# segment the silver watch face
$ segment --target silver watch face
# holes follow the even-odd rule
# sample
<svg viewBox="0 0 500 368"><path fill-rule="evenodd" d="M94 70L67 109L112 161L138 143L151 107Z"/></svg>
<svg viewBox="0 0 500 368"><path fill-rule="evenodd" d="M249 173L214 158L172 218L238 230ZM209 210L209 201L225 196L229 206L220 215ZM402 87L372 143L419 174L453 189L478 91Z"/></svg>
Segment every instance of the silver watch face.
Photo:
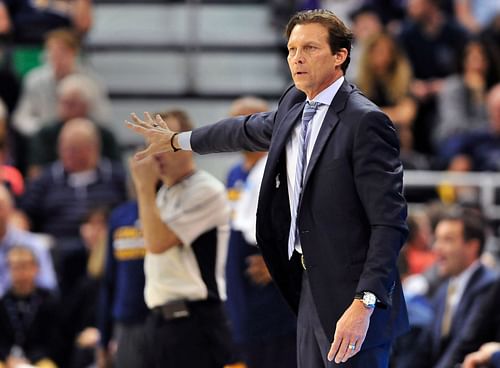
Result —
<svg viewBox="0 0 500 368"><path fill-rule="evenodd" d="M375 306L376 301L376 297L373 293L365 292L363 295L363 303L367 306Z"/></svg>

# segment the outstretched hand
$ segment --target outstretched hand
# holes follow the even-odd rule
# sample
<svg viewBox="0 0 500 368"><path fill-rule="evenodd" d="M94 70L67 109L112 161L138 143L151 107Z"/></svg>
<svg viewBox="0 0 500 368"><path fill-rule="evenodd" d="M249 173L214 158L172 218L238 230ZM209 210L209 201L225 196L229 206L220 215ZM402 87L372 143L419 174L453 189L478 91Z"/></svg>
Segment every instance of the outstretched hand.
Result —
<svg viewBox="0 0 500 368"><path fill-rule="evenodd" d="M131 114L131 118L134 122L125 121L127 127L137 133L143 136L149 144L145 150L136 153L134 156L138 161L150 156L158 153L174 151L171 142L172 137L175 132L171 130L163 119L157 114L154 120L149 113L145 111L144 116L144 120L142 120L134 113Z"/></svg>

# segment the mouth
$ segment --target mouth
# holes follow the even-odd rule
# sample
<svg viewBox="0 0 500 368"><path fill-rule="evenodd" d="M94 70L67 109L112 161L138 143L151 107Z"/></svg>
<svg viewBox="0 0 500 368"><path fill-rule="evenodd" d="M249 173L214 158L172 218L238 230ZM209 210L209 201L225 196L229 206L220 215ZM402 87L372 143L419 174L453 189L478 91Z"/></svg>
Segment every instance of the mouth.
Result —
<svg viewBox="0 0 500 368"><path fill-rule="evenodd" d="M295 72L294 75L297 76L302 76L307 74L307 72L306 72L298 71L300 72Z"/></svg>

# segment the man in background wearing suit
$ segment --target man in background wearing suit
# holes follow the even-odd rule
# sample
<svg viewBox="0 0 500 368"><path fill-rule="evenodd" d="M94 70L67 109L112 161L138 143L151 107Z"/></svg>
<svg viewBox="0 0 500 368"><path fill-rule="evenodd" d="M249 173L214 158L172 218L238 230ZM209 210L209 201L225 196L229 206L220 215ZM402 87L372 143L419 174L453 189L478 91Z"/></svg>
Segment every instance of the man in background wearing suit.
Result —
<svg viewBox="0 0 500 368"><path fill-rule="evenodd" d="M495 273L482 264L480 258L485 245L487 224L482 214L477 210L458 207L452 208L441 217L437 223L434 234L435 241L434 248L438 257L437 264L439 275L446 279L436 292L431 302L434 314L433 322L424 329L419 337L417 346L412 350L413 356L409 364L401 368L418 368L422 367L445 368L453 367L457 363L462 360L465 354L456 357L462 341L472 330L471 321L478 313L495 281Z"/></svg>
<svg viewBox="0 0 500 368"><path fill-rule="evenodd" d="M274 281L291 307L298 315L297 342L299 367L387 367L390 346L393 339L407 330L408 321L396 264L397 256L407 234L405 201L401 193L403 172L399 156L399 145L394 126L385 114L343 78L349 62L352 33L335 14L325 9L296 13L285 28L288 41L288 62L294 83L282 96L276 111L226 119L215 124L180 134L173 132L158 116L154 121L148 113L142 121L134 113L128 127L150 139L149 147L135 156L138 160L158 152L191 149L198 153L247 150L252 151L269 151L261 188L257 216L257 241Z"/></svg>

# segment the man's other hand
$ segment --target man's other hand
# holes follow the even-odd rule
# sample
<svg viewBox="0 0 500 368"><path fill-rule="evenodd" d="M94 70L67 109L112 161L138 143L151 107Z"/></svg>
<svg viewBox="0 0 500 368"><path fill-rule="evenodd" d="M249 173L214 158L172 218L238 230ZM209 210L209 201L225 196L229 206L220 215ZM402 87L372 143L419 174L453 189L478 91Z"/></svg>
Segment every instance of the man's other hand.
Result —
<svg viewBox="0 0 500 368"><path fill-rule="evenodd" d="M371 315L374 310L364 306L361 300L353 300L353 302L337 322L335 334L328 356L329 361L335 360L337 364L345 362L359 352L366 336L369 325Z"/></svg>
<svg viewBox="0 0 500 368"><path fill-rule="evenodd" d="M248 266L245 272L254 284L264 286L271 282L272 278L266 265L261 254L256 254L246 257L246 262Z"/></svg>

